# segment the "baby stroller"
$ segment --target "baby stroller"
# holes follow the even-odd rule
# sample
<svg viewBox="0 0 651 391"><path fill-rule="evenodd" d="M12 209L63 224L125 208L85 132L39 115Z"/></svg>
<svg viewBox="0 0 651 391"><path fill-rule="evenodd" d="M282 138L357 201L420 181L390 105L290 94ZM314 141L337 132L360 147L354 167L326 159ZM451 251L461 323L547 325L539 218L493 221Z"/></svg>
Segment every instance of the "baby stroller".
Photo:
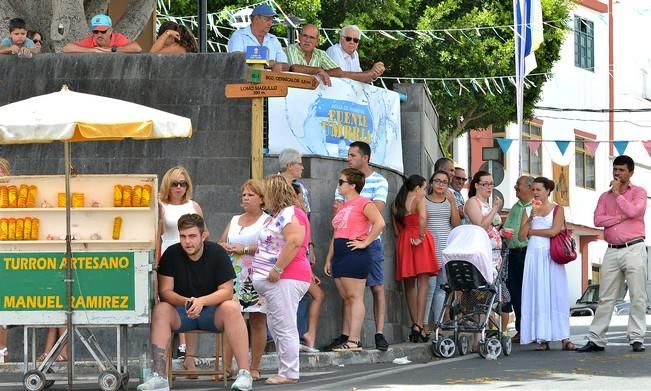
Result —
<svg viewBox="0 0 651 391"><path fill-rule="evenodd" d="M442 251L444 268L448 282L442 286L446 294L443 308L436 324L432 341L432 350L435 356L446 358L452 357L458 351L460 355L468 354L471 340L468 335L479 335L479 353L483 358L495 359L502 354L506 356L510 355L512 346L510 337L503 334L500 320L502 287L507 268L502 266L503 262L496 266L493 260L491 242L485 230L480 227L472 225L463 225L453 229L449 235L446 249ZM449 320L444 316L449 312Z"/></svg>

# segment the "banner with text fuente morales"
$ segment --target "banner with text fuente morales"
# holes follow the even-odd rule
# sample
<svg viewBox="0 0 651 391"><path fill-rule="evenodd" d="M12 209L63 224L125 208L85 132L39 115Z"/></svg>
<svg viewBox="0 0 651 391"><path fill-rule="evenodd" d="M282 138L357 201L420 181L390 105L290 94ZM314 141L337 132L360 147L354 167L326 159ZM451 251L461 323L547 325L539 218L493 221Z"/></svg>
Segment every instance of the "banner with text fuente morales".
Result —
<svg viewBox="0 0 651 391"><path fill-rule="evenodd" d="M354 141L364 141L372 147L371 163L397 170L403 172L399 94L393 91L346 79L331 78L332 86L328 87L322 84L315 90L290 88L287 97L268 98L269 152L273 154L279 153L286 148L294 148L304 154L346 158L349 144Z"/></svg>
<svg viewBox="0 0 651 391"><path fill-rule="evenodd" d="M0 256L0 311L64 311L66 307L66 289L64 281L68 262L64 253L48 252L2 252ZM134 309L134 252L74 252L70 261L73 273L72 306L74 310L103 311L126 311Z"/></svg>

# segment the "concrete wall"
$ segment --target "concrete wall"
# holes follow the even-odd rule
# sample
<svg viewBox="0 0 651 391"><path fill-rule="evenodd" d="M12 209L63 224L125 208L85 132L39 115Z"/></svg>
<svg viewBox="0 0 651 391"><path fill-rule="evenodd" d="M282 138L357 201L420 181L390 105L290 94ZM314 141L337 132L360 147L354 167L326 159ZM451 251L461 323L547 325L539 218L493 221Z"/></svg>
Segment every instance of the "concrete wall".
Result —
<svg viewBox="0 0 651 391"><path fill-rule="evenodd" d="M223 95L224 84L241 81L246 70L242 54L197 54L181 56L149 55L54 55L42 54L28 61L9 56L0 57L0 105L55 91L65 84L75 91L108 96L149 106L192 118L193 136L189 139L79 143L72 146L73 163L79 173L154 173L160 176L171 166L182 163L191 173L195 189L194 199L202 206L213 240L219 236L232 215L239 212L239 187L250 175L250 102L246 100L227 100ZM326 297L320 320L317 344L322 346L340 333L341 301L332 281L323 275L323 264L330 235L331 206L338 172L345 166L344 160L309 156L304 159L305 167L304 178L312 197L312 222L318 262L314 272L321 278ZM430 174L433 161L441 155L436 140L437 116L421 85L403 86L409 98L402 111L403 141L406 173ZM63 173L63 146L59 143L37 145L0 145L0 156L10 159L15 175L58 174ZM404 340L410 323L407 317L402 289L394 280L393 234L389 226L382 235L385 246L385 268L388 308L385 332L390 343ZM367 312L363 337L365 346L374 346L373 336L375 332L370 291L366 290ZM148 327L139 327L130 331L130 356L137 356L148 335ZM22 328L12 328L10 332L9 348L12 360L19 360L22 349ZM393 199L403 179L399 173L377 168L389 181L389 204ZM213 338L202 335L199 356L212 355ZM278 172L277 156L265 157L265 174ZM109 341L110 332L97 331L100 341ZM388 205L382 215L390 222ZM114 343L106 343L107 351L113 352Z"/></svg>

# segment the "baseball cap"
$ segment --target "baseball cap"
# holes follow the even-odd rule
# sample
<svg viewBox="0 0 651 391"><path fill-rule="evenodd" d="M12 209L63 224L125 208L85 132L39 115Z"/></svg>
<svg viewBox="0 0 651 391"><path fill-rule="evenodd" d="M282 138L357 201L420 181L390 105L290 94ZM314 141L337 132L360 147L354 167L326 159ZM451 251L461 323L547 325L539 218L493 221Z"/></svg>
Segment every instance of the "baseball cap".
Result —
<svg viewBox="0 0 651 391"><path fill-rule="evenodd" d="M273 17L277 16L276 12L274 10L270 5L266 4L260 4L254 8L251 14L252 17L260 15L261 16L273 16Z"/></svg>
<svg viewBox="0 0 651 391"><path fill-rule="evenodd" d="M92 17L91 20L90 26L91 30L95 30L104 31L112 27L112 21L110 17L106 15L100 14L99 14Z"/></svg>

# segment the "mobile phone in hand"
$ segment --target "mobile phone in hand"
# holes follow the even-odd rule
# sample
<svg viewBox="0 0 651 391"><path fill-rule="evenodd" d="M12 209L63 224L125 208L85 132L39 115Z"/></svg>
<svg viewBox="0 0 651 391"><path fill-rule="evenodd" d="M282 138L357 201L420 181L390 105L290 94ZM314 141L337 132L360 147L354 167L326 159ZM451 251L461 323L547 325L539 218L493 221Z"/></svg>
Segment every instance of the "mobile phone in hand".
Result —
<svg viewBox="0 0 651 391"><path fill-rule="evenodd" d="M191 307L192 305L192 300L187 300L185 303L185 308L187 312Z"/></svg>

